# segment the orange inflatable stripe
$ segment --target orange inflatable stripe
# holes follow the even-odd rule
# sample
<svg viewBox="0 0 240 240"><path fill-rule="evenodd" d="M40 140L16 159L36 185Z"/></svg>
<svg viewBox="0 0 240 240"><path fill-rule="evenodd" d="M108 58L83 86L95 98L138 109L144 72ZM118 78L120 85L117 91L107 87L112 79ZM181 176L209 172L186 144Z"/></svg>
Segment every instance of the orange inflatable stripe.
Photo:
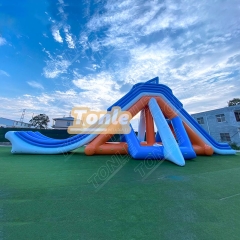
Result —
<svg viewBox="0 0 240 240"><path fill-rule="evenodd" d="M213 149L202 140L188 125L184 122L183 123L188 135L194 149L197 155L213 155Z"/></svg>
<svg viewBox="0 0 240 240"><path fill-rule="evenodd" d="M175 117L178 116L172 108L160 97L154 97L157 101L157 102L160 107L162 112L163 112L164 116L170 120Z"/></svg>
<svg viewBox="0 0 240 240"><path fill-rule="evenodd" d="M103 154L103 153L108 155L115 154L119 154L123 155L124 154L128 154L128 147L127 143L123 142L119 142L121 143L108 143L102 144L102 145L97 147L95 150L95 154Z"/></svg>
<svg viewBox="0 0 240 240"><path fill-rule="evenodd" d="M150 110L148 106L146 106L144 110L145 111L146 127L146 138L147 144L153 145L155 142L155 138L154 127L153 118L151 114Z"/></svg>

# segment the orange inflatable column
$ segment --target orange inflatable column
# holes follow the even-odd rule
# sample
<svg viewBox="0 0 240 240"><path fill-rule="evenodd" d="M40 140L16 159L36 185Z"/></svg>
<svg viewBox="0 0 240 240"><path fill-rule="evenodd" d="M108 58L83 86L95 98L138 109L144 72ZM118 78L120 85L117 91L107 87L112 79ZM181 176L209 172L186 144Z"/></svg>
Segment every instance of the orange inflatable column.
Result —
<svg viewBox="0 0 240 240"><path fill-rule="evenodd" d="M197 155L208 155L208 156L212 155L214 151L213 150L211 147L212 146L207 145L191 128L185 123L183 121L183 123L188 135L194 149Z"/></svg>
<svg viewBox="0 0 240 240"><path fill-rule="evenodd" d="M155 142L154 125L152 116L150 110L148 106L146 106L144 110L145 110L146 126L146 137L147 145L153 145Z"/></svg>
<svg viewBox="0 0 240 240"><path fill-rule="evenodd" d="M100 155L104 154L108 155L115 154L122 154L120 155L128 154L128 147L127 143L123 142L119 143L107 143L103 144L95 149L95 154L100 154Z"/></svg>
<svg viewBox="0 0 240 240"><path fill-rule="evenodd" d="M97 152L95 152L97 148L101 146L103 144L107 142L113 135L114 134L101 134L99 135L91 142L85 147L85 154L88 155L93 155Z"/></svg>

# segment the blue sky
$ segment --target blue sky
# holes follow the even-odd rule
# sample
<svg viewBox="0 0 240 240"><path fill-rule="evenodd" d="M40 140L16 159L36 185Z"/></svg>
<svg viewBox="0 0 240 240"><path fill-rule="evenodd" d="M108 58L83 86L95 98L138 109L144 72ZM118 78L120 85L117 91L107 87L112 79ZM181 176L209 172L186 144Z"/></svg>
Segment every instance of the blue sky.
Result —
<svg viewBox="0 0 240 240"><path fill-rule="evenodd" d="M130 90L132 85L159 76L160 82L169 86L184 105L185 109L191 113L203 111L226 106L228 100L240 96L240 3L236 0L201 1L189 0L184 1L170 0L163 1L127 0L102 1L50 0L43 1L21 0L0 0L0 101L0 116L19 120L22 109L26 109L25 121L29 120L33 114L44 113L52 117L68 116L71 109L75 106L87 106L96 109L104 110Z"/></svg>

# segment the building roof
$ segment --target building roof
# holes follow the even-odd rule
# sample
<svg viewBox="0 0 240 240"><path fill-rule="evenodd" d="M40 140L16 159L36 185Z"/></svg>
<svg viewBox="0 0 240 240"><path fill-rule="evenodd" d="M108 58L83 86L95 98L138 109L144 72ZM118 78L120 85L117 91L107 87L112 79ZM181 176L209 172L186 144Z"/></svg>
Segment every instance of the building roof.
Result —
<svg viewBox="0 0 240 240"><path fill-rule="evenodd" d="M224 107L216 109L209 110L200 112L193 113L190 115L195 115L199 114L208 113L216 111L223 110L223 111L226 110L240 110L240 103L239 105L229 106Z"/></svg>
<svg viewBox="0 0 240 240"><path fill-rule="evenodd" d="M0 117L0 119L2 119L15 122L20 122L20 120L15 120L2 117ZM31 125L30 123L22 122L22 123L26 124L30 124Z"/></svg>
<svg viewBox="0 0 240 240"><path fill-rule="evenodd" d="M3 119L11 121L15 121L17 120L7 119L9 118L0 117L0 119Z"/></svg>
<svg viewBox="0 0 240 240"><path fill-rule="evenodd" d="M72 117L64 117L60 118L53 118L53 120L63 120L68 121L72 121L75 119Z"/></svg>

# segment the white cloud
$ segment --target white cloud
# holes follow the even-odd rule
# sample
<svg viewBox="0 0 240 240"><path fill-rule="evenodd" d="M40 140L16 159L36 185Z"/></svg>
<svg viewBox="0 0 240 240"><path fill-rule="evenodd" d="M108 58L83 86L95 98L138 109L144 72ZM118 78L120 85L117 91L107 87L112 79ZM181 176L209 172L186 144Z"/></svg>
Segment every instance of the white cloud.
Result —
<svg viewBox="0 0 240 240"><path fill-rule="evenodd" d="M75 47L75 43L71 34L70 32L69 34L69 31L70 27L66 25L65 27L64 25L64 29L66 41L68 45L69 48L74 49Z"/></svg>
<svg viewBox="0 0 240 240"><path fill-rule="evenodd" d="M55 96L52 94L42 93L44 94L39 95L41 96L36 96L35 99L35 101L38 101L41 107L41 103L42 104L46 106L49 106L50 104L53 105L56 100Z"/></svg>
<svg viewBox="0 0 240 240"><path fill-rule="evenodd" d="M52 28L52 34L55 40L56 41L60 43L63 43L63 40L60 34L60 30L59 29L55 24Z"/></svg>
<svg viewBox="0 0 240 240"><path fill-rule="evenodd" d="M75 90L71 89L69 90L65 91L67 92L59 91L57 89L56 94L58 94L63 97L66 96L68 98L70 96L76 96L77 94L77 92Z"/></svg>
<svg viewBox="0 0 240 240"><path fill-rule="evenodd" d="M43 35L45 38L49 38L48 37L46 33L43 33Z"/></svg>
<svg viewBox="0 0 240 240"><path fill-rule="evenodd" d="M0 46L7 44L7 42L5 38L1 37L0 38Z"/></svg>
<svg viewBox="0 0 240 240"><path fill-rule="evenodd" d="M1 103L2 101L2 106L0 111L0 115L11 119L19 119L21 114L18 109L26 109L27 113L32 113L29 116L26 114L25 119L27 119L27 117L31 118L31 116L33 112L36 113L45 113L49 114L49 105L47 104L47 100L46 96L42 95L41 95L43 100L41 101L36 97L32 95L28 94L24 94L23 96L15 97L10 97L6 98L0 97ZM55 111L54 107L55 106L51 107L51 112ZM45 98L45 104L43 101Z"/></svg>
<svg viewBox="0 0 240 240"><path fill-rule="evenodd" d="M55 95L71 99L71 104L83 104L95 108L104 109L122 96L124 90L130 90L131 85L143 81L159 76L160 82L172 88L173 92L184 104L187 110L191 112L225 106L226 102L234 96L238 98L239 80L240 59L239 24L240 8L237 0L233 0L230 5L226 2L215 4L205 0L200 2L191 0L176 1L170 0L160 1L109 0L105 5L101 15L97 13L90 17L78 40L71 31L64 14L64 2L60 0L58 10L62 20L61 24L53 23L60 27L56 28L60 42L66 41L68 47L58 56L44 50L48 55L49 59L43 72L46 78L55 78L64 73L73 74L69 79L76 86L76 90L56 91ZM73 61L67 58L67 53L73 53L73 48L75 52L80 49L81 55L81 61L87 63L81 70L81 74L70 68ZM89 71L83 75L84 69ZM74 61L78 58L73 57Z"/></svg>
<svg viewBox="0 0 240 240"><path fill-rule="evenodd" d="M29 83L27 84L34 88L42 89L43 91L44 88L41 84L35 81L30 81L26 82Z"/></svg>
<svg viewBox="0 0 240 240"><path fill-rule="evenodd" d="M105 72L101 72L101 73L94 75L96 74L80 77L78 74L77 77L74 81L73 79L73 84L81 90L81 99L77 100L79 101L86 106L87 106L91 107L95 109L99 109L103 110L110 106L109 105L114 103L121 95L122 94L118 92L121 86L114 80L110 74Z"/></svg>
<svg viewBox="0 0 240 240"><path fill-rule="evenodd" d="M66 94L57 92L46 93L42 93L38 95L24 94L18 97L7 97L9 98L0 97L0 100L2 104L0 111L0 116L5 117L12 119L19 119L21 115L20 109L26 109L26 112L24 121L27 122L31 119L33 112L35 116L36 115L42 113L47 114L50 118L63 116L64 115L68 115L72 107L73 107L72 102L73 100L69 94L74 90L68 90ZM77 95L74 99L76 101L81 96Z"/></svg>
<svg viewBox="0 0 240 240"><path fill-rule="evenodd" d="M66 6L63 0L59 0L58 3L59 6L58 9L59 14L64 22L65 21L67 20L67 15L64 11L64 7Z"/></svg>
<svg viewBox="0 0 240 240"><path fill-rule="evenodd" d="M234 0L229 7L227 3L212 4L208 1L178 1L168 0L161 4L157 1L145 2L128 1L108 1L104 8L104 15L94 15L88 23L89 34L92 31L96 32L105 29L105 37L101 39L92 39L88 37L88 32L81 34L81 44L90 48L98 42L98 52L107 47L112 47L105 59L101 59L102 63L112 60L109 69L105 70L114 80L133 84L141 81L145 81L156 76L160 76L160 82L169 86L179 98L183 100L188 111L197 111L193 101L198 100L199 108L220 107L226 103L233 95L237 97L237 87L240 83L239 73L232 74L240 67L240 58L238 58L240 46L239 41L239 24L240 8L238 2ZM206 93L209 104L206 106ZM91 77L97 79L97 73ZM230 63L230 59L235 59ZM223 90L228 88L228 92Z"/></svg>
<svg viewBox="0 0 240 240"><path fill-rule="evenodd" d="M45 68L44 66L43 73L46 78L55 78L59 76L61 74L66 73L68 68L71 64L71 62L67 60L63 59L63 57L61 56L57 56L55 59L49 60L45 63L47 64Z"/></svg>
<svg viewBox="0 0 240 240"><path fill-rule="evenodd" d="M50 16L49 21L51 22L52 26L51 30L52 32L53 37L57 42L62 43L66 43L69 49L64 49L60 54L52 53L44 48L43 48L42 52L43 50L48 56L48 60L46 61L46 65L43 69L43 75L47 78L54 78L58 77L62 74L67 73L67 71L71 64L77 60L79 56L79 54L77 51L73 53L74 52L68 52L68 50L70 51L76 48L76 38L70 31L71 28L69 24L67 24L67 14L65 14L64 10L65 4L63 0L59 0L57 4L58 8L58 15L60 15L61 19L61 21L54 20ZM61 34L65 35L64 39ZM60 46L65 47L63 44ZM47 37L46 33L44 36Z"/></svg>
<svg viewBox="0 0 240 240"><path fill-rule="evenodd" d="M0 75L3 75L7 77L11 77L10 76L7 72L0 69Z"/></svg>
<svg viewBox="0 0 240 240"><path fill-rule="evenodd" d="M124 43L128 45L130 39L134 45L139 39L139 37L150 35L152 33L169 28L176 29L184 29L195 24L199 15L195 14L199 7L193 0L191 4L184 2L180 4L173 1L166 1L162 3L158 1L139 1L128 0L126 1L109 1L105 7L105 14L93 16L87 25L90 31L97 31L107 27L107 38L104 39L104 44L109 45L118 46L118 43L113 40L120 38L122 45L125 38Z"/></svg>
<svg viewBox="0 0 240 240"><path fill-rule="evenodd" d="M68 116L73 107L82 106L89 107L96 110L105 110L110 104L117 96L113 96L113 94L108 93L111 92L110 88L116 86L115 82L111 81L106 88L102 87L103 88L98 89L96 85L96 80L90 80L89 84L87 81L89 79L84 79L84 83L82 85L84 90L77 87L75 89L71 88L65 91L53 91L49 93L42 92L41 94L37 95L32 95L28 93L18 97L7 97L9 98L0 97L0 99L2 106L0 110L0 116L9 118L14 119L19 119L20 115L19 109L26 109L25 119L31 120L32 113L36 114L43 113L47 114L50 118L63 116L64 115ZM94 97L91 93L91 88L95 89L94 90ZM103 109L103 100L106 105ZM78 80L75 81L76 85L78 85ZM101 78L102 83L105 82ZM105 75L101 74L102 78ZM111 98L109 98L109 94Z"/></svg>

